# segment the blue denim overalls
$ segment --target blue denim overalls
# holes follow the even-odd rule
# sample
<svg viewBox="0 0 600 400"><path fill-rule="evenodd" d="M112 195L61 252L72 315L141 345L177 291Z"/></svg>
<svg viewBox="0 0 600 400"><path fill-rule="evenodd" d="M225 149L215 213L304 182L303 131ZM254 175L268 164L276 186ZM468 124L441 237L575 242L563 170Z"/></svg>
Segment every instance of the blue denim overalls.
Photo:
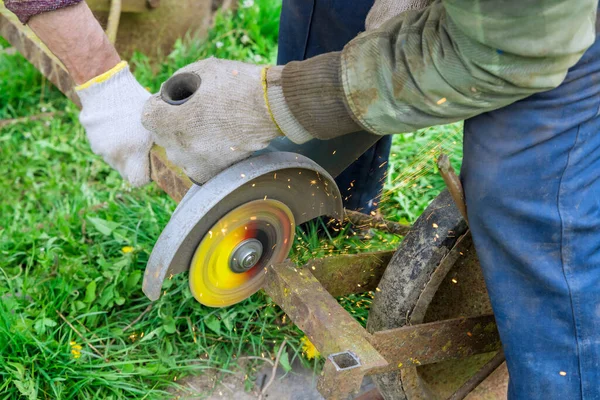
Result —
<svg viewBox="0 0 600 400"><path fill-rule="evenodd" d="M509 399L600 399L600 41L596 41L576 66L572 68L563 84L554 90L532 96L502 109L481 115L465 122L462 180L465 189L470 225L503 342L510 374Z"/></svg>

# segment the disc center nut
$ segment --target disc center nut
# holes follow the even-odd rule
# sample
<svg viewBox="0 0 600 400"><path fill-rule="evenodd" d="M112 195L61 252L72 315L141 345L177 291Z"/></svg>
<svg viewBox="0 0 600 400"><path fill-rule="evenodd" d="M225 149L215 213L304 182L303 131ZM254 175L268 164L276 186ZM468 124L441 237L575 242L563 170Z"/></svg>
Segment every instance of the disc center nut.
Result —
<svg viewBox="0 0 600 400"><path fill-rule="evenodd" d="M235 248L230 259L229 265L232 271L238 273L243 273L254 267L259 261L263 253L263 245L258 239L248 239L239 243Z"/></svg>

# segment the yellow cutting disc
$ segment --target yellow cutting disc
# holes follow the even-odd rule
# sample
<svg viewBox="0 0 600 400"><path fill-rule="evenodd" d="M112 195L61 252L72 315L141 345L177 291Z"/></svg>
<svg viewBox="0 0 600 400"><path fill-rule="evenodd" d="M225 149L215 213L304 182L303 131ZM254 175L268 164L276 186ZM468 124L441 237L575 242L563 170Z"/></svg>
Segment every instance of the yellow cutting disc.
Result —
<svg viewBox="0 0 600 400"><path fill-rule="evenodd" d="M239 302L247 298L260 289L268 266L285 260L291 248L295 232L295 222L292 212L283 202L267 199L253 201L240 206L227 214L213 226L200 243L194 255L190 269L189 282L192 294L202 304L212 307L225 307Z"/></svg>

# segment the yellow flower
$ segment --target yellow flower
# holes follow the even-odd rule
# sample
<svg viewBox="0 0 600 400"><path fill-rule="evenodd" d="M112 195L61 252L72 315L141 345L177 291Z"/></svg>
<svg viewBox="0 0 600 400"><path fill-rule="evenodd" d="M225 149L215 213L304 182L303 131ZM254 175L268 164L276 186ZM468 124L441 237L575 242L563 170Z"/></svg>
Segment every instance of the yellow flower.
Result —
<svg viewBox="0 0 600 400"><path fill-rule="evenodd" d="M309 337L304 336L301 340L302 348L303 352L308 360L311 360L315 358L320 356L320 354L316 347L312 343L308 338Z"/></svg>
<svg viewBox="0 0 600 400"><path fill-rule="evenodd" d="M130 246L126 246L122 248L122 252L126 254L130 253L134 251L134 248Z"/></svg>
<svg viewBox="0 0 600 400"><path fill-rule="evenodd" d="M81 355L82 346L73 341L70 342L71 349L71 353L74 359L78 359L82 356Z"/></svg>

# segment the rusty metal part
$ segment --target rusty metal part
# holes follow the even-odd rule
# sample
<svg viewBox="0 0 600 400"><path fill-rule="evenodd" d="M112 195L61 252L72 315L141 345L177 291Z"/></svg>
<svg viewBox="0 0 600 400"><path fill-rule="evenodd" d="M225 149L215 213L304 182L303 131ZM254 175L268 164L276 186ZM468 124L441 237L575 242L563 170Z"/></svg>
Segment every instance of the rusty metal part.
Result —
<svg viewBox="0 0 600 400"><path fill-rule="evenodd" d="M501 346L496 324L493 315L453 319L428 323L376 332L372 336L371 342L376 349L391 364L389 370L436 363L444 360L464 358L472 355L497 351Z"/></svg>
<svg viewBox="0 0 600 400"><path fill-rule="evenodd" d="M339 388L354 388L356 393L360 388L361 384L356 382L362 382L365 373L361 371L361 363L357 356L349 351L329 355L326 360L321 375L324 379L320 379L317 384L318 391L328 400L344 400L348 397L346 391L340 391Z"/></svg>
<svg viewBox="0 0 600 400"><path fill-rule="evenodd" d="M474 375L447 400L462 400L465 398L497 369L505 362L505 356L503 351L499 351L488 363L483 366L481 370Z"/></svg>
<svg viewBox="0 0 600 400"><path fill-rule="evenodd" d="M437 165L441 175L456 205L464 219L468 222L468 218L463 187L461 182L450 162L449 157L445 154L441 153L437 161Z"/></svg>
<svg viewBox="0 0 600 400"><path fill-rule="evenodd" d="M52 83L77 105L80 107L80 102L78 97L73 89L74 85L73 81L62 64L47 48L27 26L22 24L12 13L5 8L2 2L0 2L0 34L43 74Z"/></svg>
<svg viewBox="0 0 600 400"><path fill-rule="evenodd" d="M351 294L357 294L375 290L390 260L394 253L393 251L383 251L379 252L365 253L353 255L344 255L312 260L303 267L310 270L312 274L321 284L324 288L331 296L336 297L345 296Z"/></svg>
<svg viewBox="0 0 600 400"><path fill-rule="evenodd" d="M302 330L325 357L341 352L351 352L360 362L360 367L350 372L342 372L331 362L326 364L319 386L327 399L343 398L358 389L363 375L378 374L403 368L408 369L441 361L497 350L500 346L493 315L470 318L460 318L415 325L411 325L370 334L355 321L337 302L312 274L313 261L298 269L291 261L269 267L264 289L269 296L283 309L293 322Z"/></svg>
<svg viewBox="0 0 600 400"><path fill-rule="evenodd" d="M107 28L106 29L106 34L111 44L115 45L118 31L119 25L122 9L122 0L111 0L111 4L110 9L108 16Z"/></svg>
<svg viewBox="0 0 600 400"><path fill-rule="evenodd" d="M185 195L193 185L190 179L177 167L169 160L168 160L164 149L155 145L152 150L150 155L151 167L151 179L177 203L181 201Z"/></svg>
<svg viewBox="0 0 600 400"><path fill-rule="evenodd" d="M329 366L325 368L320 379L319 387L325 391L324 395L330 399L342 399L359 390L364 375L375 368L382 368L387 366L387 362L373 347L367 338L368 334L338 303L323 287L311 273L308 269L298 269L292 262L288 262L269 267L264 289L267 293L287 314L298 327L303 330L309 339L325 357L342 352L352 352L360 361L360 366L348 372L341 372L342 377L338 376L338 371L330 361Z"/></svg>
<svg viewBox="0 0 600 400"><path fill-rule="evenodd" d="M380 217L373 216L350 210L345 210L345 218L359 229L374 229L384 231L386 232L403 236L407 234L410 230L412 226L386 220Z"/></svg>
<svg viewBox="0 0 600 400"><path fill-rule="evenodd" d="M277 152L264 154L244 160L224 170L201 187L195 185L190 189L173 214L169 223L157 241L147 264L143 285L144 293L153 301L160 297L162 285L165 278L188 270L197 246L212 227L228 212L250 201L267 199L280 201L290 209L297 224L303 223L319 216L327 215L341 220L343 213L341 195L332 177L312 160L297 154Z"/></svg>

